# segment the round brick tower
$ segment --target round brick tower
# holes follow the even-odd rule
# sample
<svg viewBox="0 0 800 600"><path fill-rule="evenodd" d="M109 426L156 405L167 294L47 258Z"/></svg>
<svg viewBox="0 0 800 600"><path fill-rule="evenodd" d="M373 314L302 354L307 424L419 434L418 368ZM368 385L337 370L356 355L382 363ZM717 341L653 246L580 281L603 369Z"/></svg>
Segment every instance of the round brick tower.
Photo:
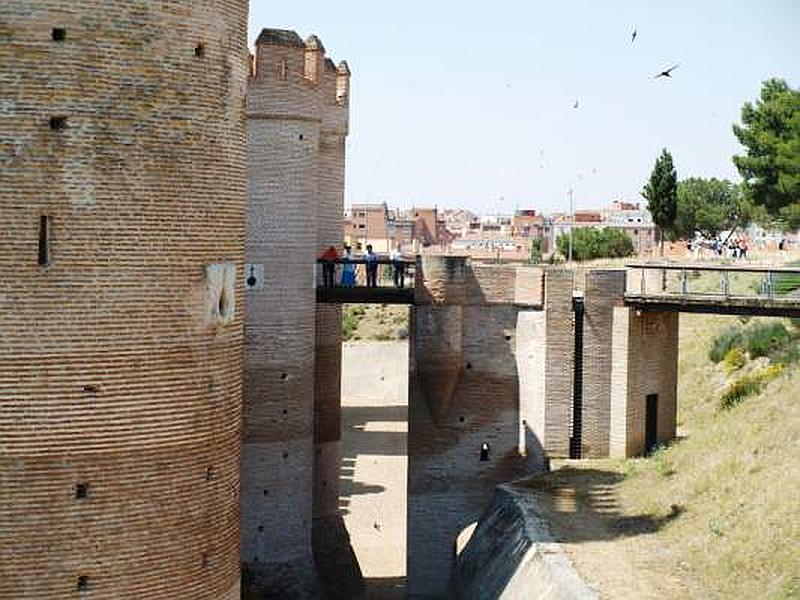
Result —
<svg viewBox="0 0 800 600"><path fill-rule="evenodd" d="M243 102L246 73L247 0L148 2L137 0L4 0L0 5L0 363L0 598L11 598L239 598L239 482L242 345L242 272L246 188Z"/></svg>
<svg viewBox="0 0 800 600"><path fill-rule="evenodd" d="M316 568L332 597L357 597L361 592L362 576L340 511L341 429L341 368L342 360L341 305L317 303L316 310L314 397L313 548ZM350 71L346 61L341 61L338 66L330 59L325 58L321 101L322 119L318 162L317 233L317 249L320 256L331 244L342 252L345 167L345 146L349 123L349 105ZM320 44L313 36L306 44L313 47Z"/></svg>
<svg viewBox="0 0 800 600"><path fill-rule="evenodd" d="M312 553L313 431L315 316L314 276L316 253L317 168L321 123L319 100L324 54L321 44L308 46L293 30L263 29L257 40L247 95L248 167L249 195L245 260L255 273L263 273L263 284L256 283L247 291L245 325L247 340L245 355L245 410L243 446L241 555L246 570L244 584L254 595L272 597L313 597L320 593Z"/></svg>

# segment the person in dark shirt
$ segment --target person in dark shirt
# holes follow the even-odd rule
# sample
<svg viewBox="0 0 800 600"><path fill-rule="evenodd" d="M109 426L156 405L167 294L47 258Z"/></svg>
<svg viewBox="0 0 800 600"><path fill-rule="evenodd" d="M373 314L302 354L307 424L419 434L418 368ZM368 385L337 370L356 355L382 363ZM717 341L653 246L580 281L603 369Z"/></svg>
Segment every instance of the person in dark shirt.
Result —
<svg viewBox="0 0 800 600"><path fill-rule="evenodd" d="M378 257L373 251L372 245L368 244L366 247L366 252L363 259L366 261L366 269L367 287L377 287L377 273L378 265L377 263Z"/></svg>

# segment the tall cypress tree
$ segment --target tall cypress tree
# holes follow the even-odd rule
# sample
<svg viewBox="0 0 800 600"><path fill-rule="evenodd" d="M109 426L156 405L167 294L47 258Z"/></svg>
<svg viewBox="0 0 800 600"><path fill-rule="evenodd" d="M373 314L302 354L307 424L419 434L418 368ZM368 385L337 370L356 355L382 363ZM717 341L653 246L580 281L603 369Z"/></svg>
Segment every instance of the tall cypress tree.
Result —
<svg viewBox="0 0 800 600"><path fill-rule="evenodd" d="M653 219L659 230L661 256L663 256L663 245L665 233L674 232L674 226L677 213L677 176L672 157L667 150L663 149L661 154L657 159L649 180L641 192L642 196L647 200L648 208L652 215Z"/></svg>

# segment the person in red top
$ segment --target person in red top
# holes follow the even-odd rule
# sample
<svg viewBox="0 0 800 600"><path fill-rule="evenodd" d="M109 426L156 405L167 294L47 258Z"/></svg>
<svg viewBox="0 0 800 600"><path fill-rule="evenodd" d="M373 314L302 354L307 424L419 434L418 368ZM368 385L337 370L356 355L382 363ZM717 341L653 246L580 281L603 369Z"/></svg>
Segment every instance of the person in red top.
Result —
<svg viewBox="0 0 800 600"><path fill-rule="evenodd" d="M324 287L334 287L334 278L336 266L336 262L339 258L337 250L332 244L324 252L321 257L324 262L322 263L323 275L323 283Z"/></svg>

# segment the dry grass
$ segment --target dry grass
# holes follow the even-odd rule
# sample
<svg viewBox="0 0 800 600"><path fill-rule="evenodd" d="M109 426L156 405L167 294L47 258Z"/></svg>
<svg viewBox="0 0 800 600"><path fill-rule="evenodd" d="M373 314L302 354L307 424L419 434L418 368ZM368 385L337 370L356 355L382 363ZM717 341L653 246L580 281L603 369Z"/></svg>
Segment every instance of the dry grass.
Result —
<svg viewBox="0 0 800 600"><path fill-rule="evenodd" d="M732 317L683 316L681 320L681 343L679 393L679 427L683 439L648 459L630 460L623 466L628 477L619 487L620 502L630 510L657 516L668 515L675 504L685 511L659 531L658 536L688 563L694 576L709 590L725 598L781 598L800 597L800 382L800 370L796 365L730 410L719 411L719 399L726 382L724 366L711 364L707 357L710 339L732 323Z"/></svg>
<svg viewBox="0 0 800 600"><path fill-rule="evenodd" d="M763 357L728 375L724 363L715 365L707 357L712 338L737 322L737 318L682 314L679 366L679 440L646 459L565 461L553 472L533 478L528 484L542 497L539 504L548 513L550 524L581 575L606 598L800 598L800 364L789 365L755 395L726 410L720 409L720 398L730 381L765 364ZM567 511L559 502L568 490L575 505Z"/></svg>
<svg viewBox="0 0 800 600"><path fill-rule="evenodd" d="M343 331L346 341L388 341L404 339L408 337L409 315L409 308L404 305L350 304L344 306L343 315L344 324Z"/></svg>

